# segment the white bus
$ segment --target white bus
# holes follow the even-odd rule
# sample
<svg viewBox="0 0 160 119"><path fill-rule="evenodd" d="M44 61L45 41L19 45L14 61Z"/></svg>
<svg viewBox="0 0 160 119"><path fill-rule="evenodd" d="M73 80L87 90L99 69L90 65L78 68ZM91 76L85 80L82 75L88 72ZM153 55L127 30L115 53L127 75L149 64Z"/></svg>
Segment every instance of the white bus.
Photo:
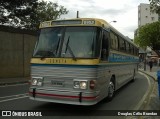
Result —
<svg viewBox="0 0 160 119"><path fill-rule="evenodd" d="M69 104L82 105L93 105L106 98L110 100L114 97L115 91L130 81L134 81L138 69L137 67L139 59L138 56L138 47L134 44L104 20L92 18L77 18L79 19L58 20L54 21L54 20L44 22L40 24L40 28L39 37L36 44L31 62L31 84L29 89L29 93L30 99L40 101Z"/></svg>

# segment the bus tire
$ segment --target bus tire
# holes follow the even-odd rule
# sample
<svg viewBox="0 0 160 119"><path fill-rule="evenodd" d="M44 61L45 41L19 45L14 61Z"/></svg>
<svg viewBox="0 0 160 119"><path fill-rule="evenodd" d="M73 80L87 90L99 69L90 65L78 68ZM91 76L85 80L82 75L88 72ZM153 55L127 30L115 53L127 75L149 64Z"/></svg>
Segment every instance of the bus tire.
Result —
<svg viewBox="0 0 160 119"><path fill-rule="evenodd" d="M108 89L108 93L107 100L110 101L112 100L115 94L115 85L113 80L110 80Z"/></svg>
<svg viewBox="0 0 160 119"><path fill-rule="evenodd" d="M135 82L135 70L134 68L133 76L131 82Z"/></svg>

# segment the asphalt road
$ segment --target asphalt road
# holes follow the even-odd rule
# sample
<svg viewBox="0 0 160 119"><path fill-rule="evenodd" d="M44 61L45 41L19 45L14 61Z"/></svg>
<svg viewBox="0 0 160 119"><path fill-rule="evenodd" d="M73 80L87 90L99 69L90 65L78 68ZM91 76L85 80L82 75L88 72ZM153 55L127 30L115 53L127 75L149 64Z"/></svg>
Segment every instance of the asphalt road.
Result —
<svg viewBox="0 0 160 119"><path fill-rule="evenodd" d="M136 81L132 83L131 82L126 85L120 89L116 92L116 96L114 98L111 102L102 101L96 105L92 106L79 106L73 105L59 104L44 102L34 101L29 99L27 95L28 91L28 84L19 85L5 86L1 86L0 89L0 109L3 110L17 110L21 111L30 110L35 110L53 112L52 115L57 114L53 117L56 118L61 118L59 119L65 118L65 119L69 116L77 116L86 117L87 115L87 119L91 116L95 114L94 118L97 118L98 116L107 116L107 112L108 114L110 110L137 110L140 105L144 100L144 98L147 94L153 82L150 78L143 75L139 73L137 76ZM65 115L69 115L67 116L63 116ZM100 112L100 115L99 114L98 112Z"/></svg>

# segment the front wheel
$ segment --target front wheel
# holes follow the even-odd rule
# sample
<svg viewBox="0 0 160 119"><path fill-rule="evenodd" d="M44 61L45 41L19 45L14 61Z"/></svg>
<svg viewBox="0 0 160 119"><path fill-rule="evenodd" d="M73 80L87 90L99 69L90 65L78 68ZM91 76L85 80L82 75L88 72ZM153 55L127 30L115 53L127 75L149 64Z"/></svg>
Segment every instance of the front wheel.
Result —
<svg viewBox="0 0 160 119"><path fill-rule="evenodd" d="M107 98L110 102L113 98L115 93L115 86L113 82L114 81L110 81L108 91L108 96Z"/></svg>

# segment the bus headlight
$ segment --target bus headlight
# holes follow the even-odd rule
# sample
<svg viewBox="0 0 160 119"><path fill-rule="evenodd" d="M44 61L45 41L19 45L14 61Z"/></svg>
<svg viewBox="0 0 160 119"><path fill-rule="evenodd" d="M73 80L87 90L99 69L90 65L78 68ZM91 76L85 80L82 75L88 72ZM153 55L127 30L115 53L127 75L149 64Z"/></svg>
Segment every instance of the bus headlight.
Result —
<svg viewBox="0 0 160 119"><path fill-rule="evenodd" d="M32 85L37 85L38 80L36 79L32 79Z"/></svg>
<svg viewBox="0 0 160 119"><path fill-rule="evenodd" d="M43 77L32 77L32 85L35 86L42 86L43 81Z"/></svg>
<svg viewBox="0 0 160 119"><path fill-rule="evenodd" d="M79 89L87 89L87 81L83 80L74 80L74 88Z"/></svg>
<svg viewBox="0 0 160 119"><path fill-rule="evenodd" d="M87 89L87 82L85 81L81 81L80 84L80 89Z"/></svg>

